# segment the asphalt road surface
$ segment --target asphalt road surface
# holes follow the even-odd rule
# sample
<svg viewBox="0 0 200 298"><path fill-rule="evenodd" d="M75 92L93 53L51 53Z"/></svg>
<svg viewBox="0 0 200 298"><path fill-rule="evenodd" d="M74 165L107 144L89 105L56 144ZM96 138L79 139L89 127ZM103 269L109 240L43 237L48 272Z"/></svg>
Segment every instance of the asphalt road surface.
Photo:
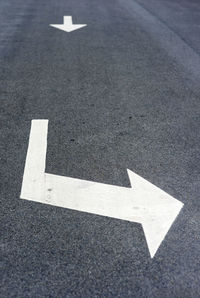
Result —
<svg viewBox="0 0 200 298"><path fill-rule="evenodd" d="M200 298L200 11L200 0L100 0L26 0L10 1L0 0L0 176L0 248L1 284L0 297L161 297ZM20 195L32 119L49 119L48 147L46 166L48 173L125 187L130 187L127 169L132 170L183 203L184 205L154 257L150 257L143 230L140 224L19 199ZM69 33L53 28L49 24L61 24L65 15L72 16L74 23L87 24L85 28Z"/></svg>

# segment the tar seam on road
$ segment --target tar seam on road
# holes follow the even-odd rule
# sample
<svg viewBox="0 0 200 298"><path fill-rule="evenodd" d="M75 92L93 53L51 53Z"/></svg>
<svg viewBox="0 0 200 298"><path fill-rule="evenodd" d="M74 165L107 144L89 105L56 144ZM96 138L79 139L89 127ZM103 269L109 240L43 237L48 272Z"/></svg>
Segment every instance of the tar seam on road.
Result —
<svg viewBox="0 0 200 298"><path fill-rule="evenodd" d="M162 47L166 50L168 54L178 62L187 72L190 78L197 88L197 90L199 89L200 73L200 58L198 54L176 33L170 29L167 25L156 16L155 16L135 1L128 1L126 4L126 10L134 14L134 17L142 27L143 29L152 35L152 37L156 38ZM123 1L119 0L120 4Z"/></svg>

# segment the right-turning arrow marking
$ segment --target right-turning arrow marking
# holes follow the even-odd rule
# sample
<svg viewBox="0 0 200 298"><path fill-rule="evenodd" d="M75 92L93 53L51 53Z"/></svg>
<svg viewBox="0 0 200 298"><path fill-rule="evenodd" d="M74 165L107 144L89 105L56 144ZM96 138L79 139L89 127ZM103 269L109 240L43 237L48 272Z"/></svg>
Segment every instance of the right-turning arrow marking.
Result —
<svg viewBox="0 0 200 298"><path fill-rule="evenodd" d="M87 26L87 24L73 24L72 20L72 16L64 16L63 19L63 24L50 24L50 26L51 26L64 31L66 32L70 32L81 28Z"/></svg>
<svg viewBox="0 0 200 298"><path fill-rule="evenodd" d="M95 214L140 223L142 225L151 257L153 258L160 245L175 219L184 205L179 201L133 172L128 169L128 173L131 184L131 188L121 187L61 176L45 173L47 142L48 124L48 120L32 120L30 135L23 180L20 198L33 201Z"/></svg>

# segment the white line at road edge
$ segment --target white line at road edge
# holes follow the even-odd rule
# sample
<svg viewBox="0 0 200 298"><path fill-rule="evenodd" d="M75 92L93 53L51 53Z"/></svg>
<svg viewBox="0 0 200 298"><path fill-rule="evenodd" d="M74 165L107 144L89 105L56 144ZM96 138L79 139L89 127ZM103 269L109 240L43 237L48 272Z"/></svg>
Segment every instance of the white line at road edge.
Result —
<svg viewBox="0 0 200 298"><path fill-rule="evenodd" d="M83 180L45 173L47 142L48 124L48 120L32 120L30 135L22 186L20 198L37 202L94 214L135 222L142 224L147 243L151 257L153 258L164 238L183 206L183 204L168 194L135 173L129 170L128 173L131 184L131 188L122 187Z"/></svg>

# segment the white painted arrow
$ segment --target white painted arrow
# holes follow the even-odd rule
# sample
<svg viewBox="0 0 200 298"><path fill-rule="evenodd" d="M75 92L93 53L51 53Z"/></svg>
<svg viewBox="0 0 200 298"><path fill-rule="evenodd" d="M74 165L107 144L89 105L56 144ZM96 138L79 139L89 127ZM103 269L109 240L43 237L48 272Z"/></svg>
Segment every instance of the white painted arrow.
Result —
<svg viewBox="0 0 200 298"><path fill-rule="evenodd" d="M64 16L63 19L63 24L50 24L50 26L51 26L64 31L69 32L79 29L83 27L87 26L87 24L73 24L72 20L72 16Z"/></svg>
<svg viewBox="0 0 200 298"><path fill-rule="evenodd" d="M21 194L20 198L47 204L110 217L134 222L141 223L144 231L151 257L153 257L178 214L183 206L183 204L168 194L128 169L128 173L132 188L128 188L87 181L83 180L45 173L47 142L48 124L48 120L33 120L31 128L23 180Z"/></svg>

